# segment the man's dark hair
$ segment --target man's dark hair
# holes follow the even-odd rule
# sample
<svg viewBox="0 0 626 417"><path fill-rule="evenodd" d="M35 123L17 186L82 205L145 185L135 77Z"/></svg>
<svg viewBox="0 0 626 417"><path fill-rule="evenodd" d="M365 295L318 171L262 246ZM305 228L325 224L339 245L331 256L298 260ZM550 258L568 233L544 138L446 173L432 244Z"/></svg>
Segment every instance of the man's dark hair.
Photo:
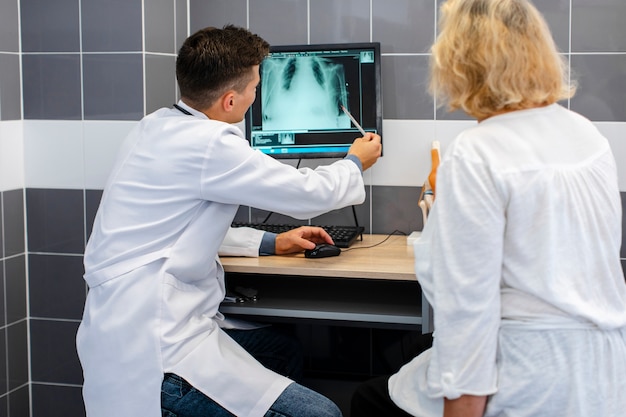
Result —
<svg viewBox="0 0 626 417"><path fill-rule="evenodd" d="M187 103L202 108L210 107L226 90L233 89L239 92L243 90L250 80L250 70L252 66L259 65L269 52L269 45L265 40L243 28L232 25L226 25L221 29L210 27L200 30L186 39L179 51L176 63L176 74L181 96L192 103Z"/></svg>

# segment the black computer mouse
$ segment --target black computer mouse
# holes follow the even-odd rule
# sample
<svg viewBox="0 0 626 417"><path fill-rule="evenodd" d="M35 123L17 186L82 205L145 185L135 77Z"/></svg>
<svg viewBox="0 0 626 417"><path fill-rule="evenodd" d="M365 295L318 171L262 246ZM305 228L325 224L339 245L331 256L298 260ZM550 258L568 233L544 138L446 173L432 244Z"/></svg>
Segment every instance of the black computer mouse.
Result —
<svg viewBox="0 0 626 417"><path fill-rule="evenodd" d="M341 254L341 249L337 246L325 243L315 245L317 246L313 249L307 250L306 249L304 253L306 258L322 258L326 257L337 256Z"/></svg>

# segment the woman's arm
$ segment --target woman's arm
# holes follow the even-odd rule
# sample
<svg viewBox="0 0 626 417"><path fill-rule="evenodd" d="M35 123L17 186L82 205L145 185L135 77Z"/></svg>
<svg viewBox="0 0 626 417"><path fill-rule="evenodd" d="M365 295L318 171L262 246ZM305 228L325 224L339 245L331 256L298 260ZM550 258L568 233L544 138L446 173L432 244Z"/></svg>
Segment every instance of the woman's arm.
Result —
<svg viewBox="0 0 626 417"><path fill-rule="evenodd" d="M487 397L485 396L462 395L462 396L454 400L444 398L444 410L443 417L482 417L484 413Z"/></svg>

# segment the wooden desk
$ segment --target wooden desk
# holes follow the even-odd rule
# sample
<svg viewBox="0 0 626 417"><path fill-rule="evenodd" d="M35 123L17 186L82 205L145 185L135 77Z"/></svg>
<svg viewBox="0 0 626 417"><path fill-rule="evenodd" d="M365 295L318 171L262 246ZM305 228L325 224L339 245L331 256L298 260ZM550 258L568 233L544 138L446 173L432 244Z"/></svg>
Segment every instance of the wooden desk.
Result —
<svg viewBox="0 0 626 417"><path fill-rule="evenodd" d="M228 288L243 286L258 289L258 300L239 303L224 303L220 310L226 314L274 320L304 319L329 321L356 326L370 326L396 328L421 328L424 332L429 331L430 313L415 276L412 246L406 245L406 236L392 236L385 241L386 235L364 235L363 240L356 243L336 257L315 259L305 258L303 254L280 256L267 256L255 258L233 257L222 257Z"/></svg>
<svg viewBox="0 0 626 417"><path fill-rule="evenodd" d="M363 235L363 241L355 242L350 248L344 249L341 256L315 259L305 258L303 253L281 256L264 256L256 258L234 257L221 257L225 272L308 276L399 280L415 281L412 247L406 244L406 236L395 235L379 245L374 247L369 247L383 241L386 235Z"/></svg>

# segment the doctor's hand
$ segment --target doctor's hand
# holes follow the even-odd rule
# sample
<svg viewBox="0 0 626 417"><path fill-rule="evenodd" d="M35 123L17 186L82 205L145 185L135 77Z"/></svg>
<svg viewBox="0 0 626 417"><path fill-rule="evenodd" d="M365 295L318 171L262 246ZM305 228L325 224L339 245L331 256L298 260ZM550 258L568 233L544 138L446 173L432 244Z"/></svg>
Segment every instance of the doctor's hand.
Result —
<svg viewBox="0 0 626 417"><path fill-rule="evenodd" d="M368 132L361 138L356 138L347 153L357 156L361 162L364 171L371 167L381 155L382 146L381 145L381 138L379 135L369 132Z"/></svg>
<svg viewBox="0 0 626 417"><path fill-rule="evenodd" d="M328 233L320 227L306 226L302 226L279 234L276 236L275 245L275 255L281 255L300 252L306 249L314 249L317 243L326 243L333 244L334 242Z"/></svg>

